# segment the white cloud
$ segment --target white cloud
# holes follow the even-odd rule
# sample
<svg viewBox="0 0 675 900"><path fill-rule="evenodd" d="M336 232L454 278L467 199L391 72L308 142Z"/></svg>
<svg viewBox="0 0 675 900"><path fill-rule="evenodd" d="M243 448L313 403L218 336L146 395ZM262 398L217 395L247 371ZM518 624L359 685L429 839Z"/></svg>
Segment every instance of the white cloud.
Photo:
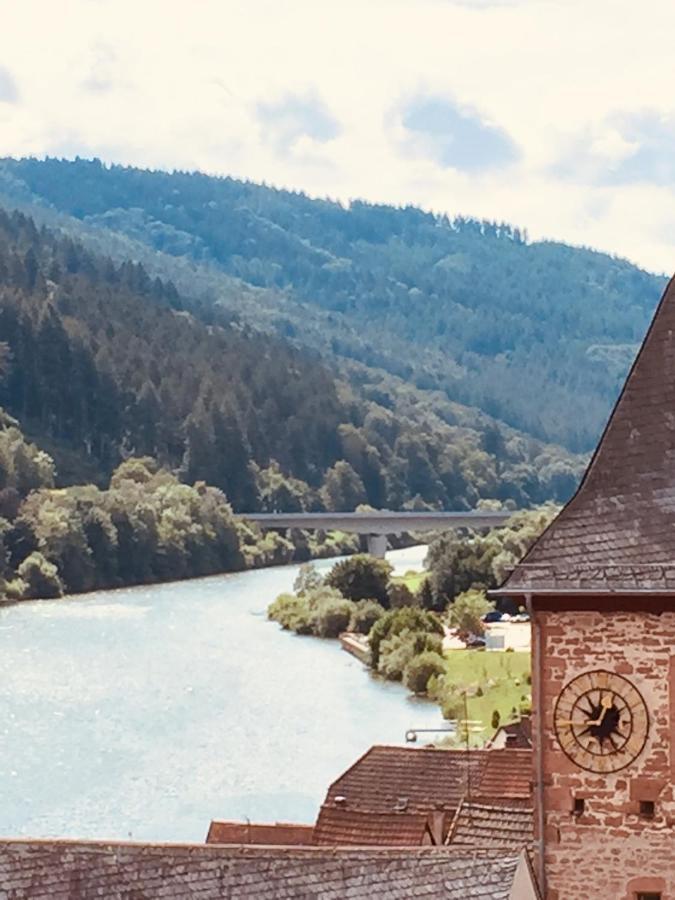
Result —
<svg viewBox="0 0 675 900"><path fill-rule="evenodd" d="M417 204L436 210L509 220L528 229L531 236L555 238L617 252L661 271L674 268L672 248L675 169L669 165L669 148L675 140L671 37L675 27L675 5L668 0L651 0L648 10L631 0L343 0L339 4L323 0L142 0L66 0L58 4L24 0L4 16L0 37L0 154L95 153L107 160L147 166L198 168L300 189L322 196ZM435 108L401 112L413 97L453 103L445 109L448 131L429 123ZM15 90L3 102L2 72ZM471 166L467 145L482 164ZM648 107L650 120L639 119Z"/></svg>
<svg viewBox="0 0 675 900"><path fill-rule="evenodd" d="M4 67L0 65L0 103L15 103L19 100L18 90L11 72Z"/></svg>

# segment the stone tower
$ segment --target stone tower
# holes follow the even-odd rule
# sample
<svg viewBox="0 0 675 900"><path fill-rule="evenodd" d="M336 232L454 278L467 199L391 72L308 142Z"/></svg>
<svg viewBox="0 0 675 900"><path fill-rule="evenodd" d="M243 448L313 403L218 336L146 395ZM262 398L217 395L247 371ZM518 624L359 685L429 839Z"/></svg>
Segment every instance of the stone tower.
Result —
<svg viewBox="0 0 675 900"><path fill-rule="evenodd" d="M675 896L675 278L668 286L594 456L577 493L496 593L516 598L530 608L533 631L533 743L537 873L545 900L672 900Z"/></svg>

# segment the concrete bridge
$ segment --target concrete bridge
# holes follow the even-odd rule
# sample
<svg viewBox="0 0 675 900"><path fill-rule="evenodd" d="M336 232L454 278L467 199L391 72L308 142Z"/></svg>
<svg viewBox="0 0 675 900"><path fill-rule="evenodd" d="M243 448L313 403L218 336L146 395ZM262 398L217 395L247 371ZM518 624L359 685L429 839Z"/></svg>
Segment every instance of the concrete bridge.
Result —
<svg viewBox="0 0 675 900"><path fill-rule="evenodd" d="M414 531L419 532L460 528L478 529L496 527L503 524L513 515L511 511L478 511L464 512L401 512L383 511L338 513L334 512L316 513L267 513L245 514L241 516L265 529L279 529L298 528L306 530L336 530L364 535L368 537L368 552L379 558L383 558L387 548L387 535Z"/></svg>

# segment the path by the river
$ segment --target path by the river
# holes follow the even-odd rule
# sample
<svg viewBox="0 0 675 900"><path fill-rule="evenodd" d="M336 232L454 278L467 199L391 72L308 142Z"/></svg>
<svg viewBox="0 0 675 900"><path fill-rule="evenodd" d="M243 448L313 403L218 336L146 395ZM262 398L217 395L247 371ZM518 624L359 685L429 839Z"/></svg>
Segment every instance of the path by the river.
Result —
<svg viewBox="0 0 675 900"><path fill-rule="evenodd" d="M312 822L328 783L373 743L403 743L407 727L443 727L436 705L410 698L401 686L375 680L335 642L292 636L266 620L265 607L276 594L291 587L298 570L293 566L162 585L93 593L60 601L24 603L0 610L0 834L203 841L210 818ZM389 554L399 572L419 566L425 550L413 548Z"/></svg>

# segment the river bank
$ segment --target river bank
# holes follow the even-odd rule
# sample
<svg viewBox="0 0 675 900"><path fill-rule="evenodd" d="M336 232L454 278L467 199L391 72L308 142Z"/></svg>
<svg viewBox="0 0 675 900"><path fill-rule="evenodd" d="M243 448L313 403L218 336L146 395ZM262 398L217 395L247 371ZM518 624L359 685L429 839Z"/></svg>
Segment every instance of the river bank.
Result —
<svg viewBox="0 0 675 900"><path fill-rule="evenodd" d="M271 596L291 588L299 566L288 566L167 584L96 592L53 602L28 601L0 611L0 794L0 834L126 838L184 841L202 841L211 817L312 822L328 784L373 743L402 743L410 727L444 727L440 713L434 704L412 698L402 686L374 679L334 641L291 636L266 619L265 610ZM389 557L400 574L422 563L425 547L392 552ZM329 569L333 561L320 561L316 566Z"/></svg>

